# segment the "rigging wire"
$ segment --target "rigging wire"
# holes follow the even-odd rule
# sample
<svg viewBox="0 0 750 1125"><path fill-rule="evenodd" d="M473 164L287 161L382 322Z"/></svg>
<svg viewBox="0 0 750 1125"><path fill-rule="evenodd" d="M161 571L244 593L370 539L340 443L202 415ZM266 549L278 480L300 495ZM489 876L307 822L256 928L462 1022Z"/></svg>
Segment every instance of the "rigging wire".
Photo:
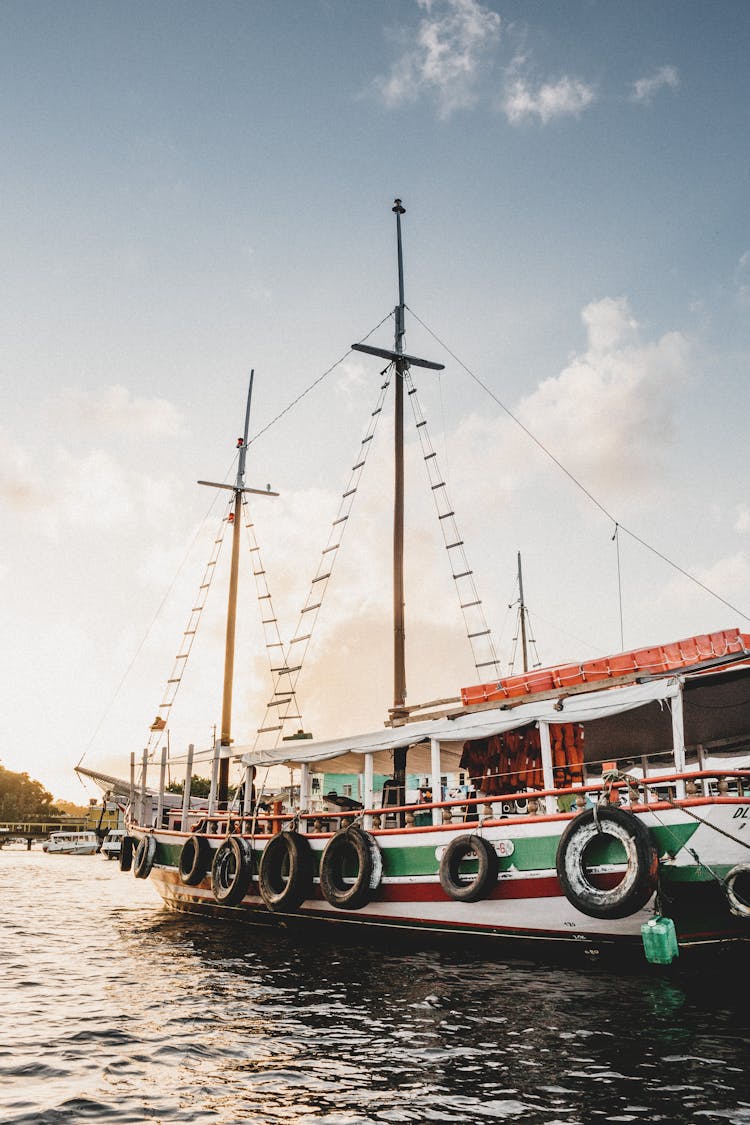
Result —
<svg viewBox="0 0 750 1125"><path fill-rule="evenodd" d="M297 685L333 570L364 472L391 379L392 363L380 373L384 381L380 387L375 410L371 412L367 430L360 443L357 459L351 469L347 487L341 495L336 516L332 523L304 604L299 614L294 634L284 650L280 666L274 669L273 699L267 704L262 726L257 730L253 748L257 748L261 735L272 734L274 747L281 737L285 722L295 717L289 710L293 699L298 707L296 692ZM282 700L274 723L267 727L270 711L278 697Z"/></svg>
<svg viewBox="0 0 750 1125"><path fill-rule="evenodd" d="M475 668L479 675L482 668L491 667L499 679L501 668L491 631L478 592L463 540L442 474L429 432L416 387L408 368L404 375L404 382L413 412L425 468L453 578Z"/></svg>
<svg viewBox="0 0 750 1125"><path fill-rule="evenodd" d="M218 499L218 492L212 500L201 521L174 575L138 645L136 650L104 710L77 764L80 765L90 750L111 709L119 695L149 637L154 626L172 593L179 577ZM224 478L225 482L232 471L237 458L236 454Z"/></svg>
<svg viewBox="0 0 750 1125"><path fill-rule="evenodd" d="M611 540L615 542L616 548L617 572L619 608L620 635L622 652L624 650L623 606L622 597L622 587L621 564L620 552L619 529L619 524L616 523L614 533Z"/></svg>
<svg viewBox="0 0 750 1125"><path fill-rule="evenodd" d="M250 438L248 444L256 441L287 414L341 364L346 360L353 350L350 348L319 376L278 414L259 430ZM366 341L388 320L395 314L391 311L358 342Z"/></svg>
<svg viewBox="0 0 750 1125"><path fill-rule="evenodd" d="M643 547L746 621L750 621L750 616L724 598L692 574L617 520L609 511L589 490L498 397L448 346L437 334L432 331L411 308L407 306L412 316L463 370L474 381L589 500L607 519Z"/></svg>

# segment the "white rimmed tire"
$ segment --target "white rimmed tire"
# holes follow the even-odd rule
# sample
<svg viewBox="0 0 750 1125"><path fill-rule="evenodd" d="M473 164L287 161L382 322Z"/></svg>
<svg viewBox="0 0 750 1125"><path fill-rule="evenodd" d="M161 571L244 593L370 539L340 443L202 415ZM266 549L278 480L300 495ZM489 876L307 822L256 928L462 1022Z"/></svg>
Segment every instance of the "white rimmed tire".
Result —
<svg viewBox="0 0 750 1125"><path fill-rule="evenodd" d="M320 884L323 895L329 904L339 909L354 910L361 908L371 901L380 884L382 877L382 855L375 839L367 832L356 826L350 826L339 831L330 839L322 855L320 869Z"/></svg>
<svg viewBox="0 0 750 1125"><path fill-rule="evenodd" d="M612 919L628 917L644 906L656 890L658 870L658 854L645 824L630 812L614 806L586 810L575 817L562 834L557 851L557 873L563 892L573 906L590 917ZM614 861L617 867L624 863L624 873L614 886L605 887L593 874L591 868L597 866L597 857L591 853L608 839L619 844L622 858Z"/></svg>

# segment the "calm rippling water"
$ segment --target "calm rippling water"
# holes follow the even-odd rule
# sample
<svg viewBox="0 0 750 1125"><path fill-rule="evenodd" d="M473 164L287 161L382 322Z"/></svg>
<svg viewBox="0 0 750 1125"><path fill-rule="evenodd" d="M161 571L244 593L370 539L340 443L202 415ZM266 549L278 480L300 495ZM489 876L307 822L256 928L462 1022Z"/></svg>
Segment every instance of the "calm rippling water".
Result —
<svg viewBox="0 0 750 1125"><path fill-rule="evenodd" d="M40 852L0 851L0 1121L5 1125L90 1122L291 1123L298 1125L363 1125L367 1123L503 1121L552 1125L604 1122L750 1123L750 1025L746 969L664 977L650 971L622 976L594 968L585 971L440 954L298 947L288 938L168 914L153 888L100 857L47 856Z"/></svg>

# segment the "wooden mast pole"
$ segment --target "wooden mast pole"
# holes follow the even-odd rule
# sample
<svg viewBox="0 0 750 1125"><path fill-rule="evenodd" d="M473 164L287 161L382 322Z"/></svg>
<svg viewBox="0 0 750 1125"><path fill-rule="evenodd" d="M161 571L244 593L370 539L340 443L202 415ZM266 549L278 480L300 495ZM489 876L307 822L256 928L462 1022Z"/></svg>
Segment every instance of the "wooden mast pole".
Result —
<svg viewBox="0 0 750 1125"><path fill-rule="evenodd" d="M518 557L519 605L522 648L523 669L524 673L528 672L528 656L527 645L526 622L526 610L524 601L522 571L521 554L519 550Z"/></svg>
<svg viewBox="0 0 750 1125"><path fill-rule="evenodd" d="M238 469L235 485L232 550L226 629L222 711L220 746L228 748L231 744L231 724L236 624L242 508L242 497L244 486L245 466L254 373L253 369L250 374L243 439L239 447ZM228 804L229 756L220 756L217 792L217 811L226 811Z"/></svg>
<svg viewBox="0 0 750 1125"><path fill-rule="evenodd" d="M401 221L401 215L406 212L400 199L396 199L392 209L396 216L398 265L399 303L395 310L395 338L396 366L394 448L394 512L393 535L393 605L394 627L394 696L391 717L397 719L405 717L406 687L405 654L404 555L404 444L403 393L404 375L407 365L403 353L403 339L405 331L405 311Z"/></svg>
<svg viewBox="0 0 750 1125"><path fill-rule="evenodd" d="M390 721L398 725L408 718L409 711L406 707L404 565L404 376L412 366L435 371L443 371L445 365L404 353L405 315L404 284L401 226L401 215L406 213L400 199L395 199L392 209L396 216L398 261L399 302L395 309L395 345L393 350L362 343L352 343L352 350L387 359L395 365L396 379L395 397L393 559L394 681L393 704L389 711Z"/></svg>

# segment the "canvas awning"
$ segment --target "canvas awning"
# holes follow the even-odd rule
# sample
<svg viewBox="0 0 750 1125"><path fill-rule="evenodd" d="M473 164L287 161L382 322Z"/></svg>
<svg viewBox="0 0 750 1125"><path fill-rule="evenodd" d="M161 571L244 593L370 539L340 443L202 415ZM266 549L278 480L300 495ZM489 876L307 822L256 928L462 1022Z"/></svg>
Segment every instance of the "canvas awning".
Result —
<svg viewBox="0 0 750 1125"><path fill-rule="evenodd" d="M296 766L306 763L319 772L359 773L363 771L363 755L372 754L374 772L388 775L393 769L392 751L399 747L410 747L407 767L410 772L427 775L430 771L430 740L437 739L441 744L441 762L444 773L458 770L463 744L467 741L485 738L537 721L553 723L581 723L622 713L656 702L674 698L680 691L680 677L671 677L566 697L561 704L554 698L516 706L510 709L501 708L465 713L456 717L412 723L375 732L319 742L307 741L284 743L274 748L261 751L234 749L244 763L260 768L279 765Z"/></svg>

